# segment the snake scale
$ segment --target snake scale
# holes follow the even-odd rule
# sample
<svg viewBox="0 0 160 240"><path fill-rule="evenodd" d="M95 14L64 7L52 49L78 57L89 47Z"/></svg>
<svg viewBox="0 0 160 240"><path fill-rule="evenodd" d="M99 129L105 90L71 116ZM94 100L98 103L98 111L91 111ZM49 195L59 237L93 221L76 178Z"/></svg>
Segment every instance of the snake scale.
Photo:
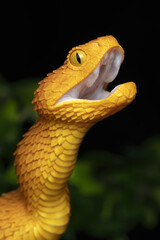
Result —
<svg viewBox="0 0 160 240"><path fill-rule="evenodd" d="M117 41L113 36L104 36L91 41L85 44L72 48L68 55L64 65L50 73L40 82L37 90L35 91L33 100L34 108L38 113L39 117L34 125L23 135L23 139L18 144L15 153L15 160L16 174L18 178L19 187L17 190L4 194L0 198L0 239L13 240L19 240L23 239L30 240L57 240L65 232L70 216L70 206L69 191L67 186L67 182L75 166L79 147L82 140L87 131L97 122L108 117L124 108L135 98L136 92L136 85L132 82L125 83L117 86L111 91L107 91L108 84L113 81L118 73L121 64L124 58L124 51Z"/></svg>

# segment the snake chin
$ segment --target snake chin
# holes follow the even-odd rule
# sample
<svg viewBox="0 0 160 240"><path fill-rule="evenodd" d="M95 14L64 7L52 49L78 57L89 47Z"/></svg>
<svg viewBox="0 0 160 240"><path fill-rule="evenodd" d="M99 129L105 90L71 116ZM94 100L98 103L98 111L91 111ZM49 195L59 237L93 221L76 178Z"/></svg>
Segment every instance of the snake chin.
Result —
<svg viewBox="0 0 160 240"><path fill-rule="evenodd" d="M73 100L100 100L104 99L108 97L114 92L115 92L120 85L117 86L110 92L106 90L109 84L110 83L115 79L119 71L121 63L122 63L123 59L123 54L122 50L118 47L114 47L108 51L107 52L102 59L98 65L86 79L85 79L62 96L57 102L57 104L59 103L68 101Z"/></svg>

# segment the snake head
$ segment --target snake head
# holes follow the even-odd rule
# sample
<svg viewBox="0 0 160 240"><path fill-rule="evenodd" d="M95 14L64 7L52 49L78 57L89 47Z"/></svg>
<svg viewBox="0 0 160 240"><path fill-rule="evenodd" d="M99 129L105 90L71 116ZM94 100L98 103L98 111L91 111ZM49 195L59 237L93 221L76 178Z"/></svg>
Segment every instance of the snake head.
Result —
<svg viewBox="0 0 160 240"><path fill-rule="evenodd" d="M124 58L124 51L117 41L113 36L104 36L91 41L83 45L79 45L78 47L74 47L69 53L65 62L64 65L51 73L38 84L40 84L39 88L34 92L35 96L33 101L34 105L34 110L37 110L39 114L47 118L61 119L62 121L75 122L96 122L105 118L117 112L129 104L135 98L136 92L136 85L132 82L125 83L117 86L109 92L107 88L110 82L113 82L117 75L121 64Z"/></svg>

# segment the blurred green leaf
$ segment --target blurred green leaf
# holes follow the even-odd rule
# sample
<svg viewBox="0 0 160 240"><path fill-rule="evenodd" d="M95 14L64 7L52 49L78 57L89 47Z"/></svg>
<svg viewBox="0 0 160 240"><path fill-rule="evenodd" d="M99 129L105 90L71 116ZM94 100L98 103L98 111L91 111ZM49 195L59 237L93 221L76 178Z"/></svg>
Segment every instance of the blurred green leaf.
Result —
<svg viewBox="0 0 160 240"><path fill-rule="evenodd" d="M10 121L10 122L14 121L14 123L17 118L18 110L18 105L16 101L15 100L11 100L11 99L6 102L1 110L1 120L2 118L6 121Z"/></svg>
<svg viewBox="0 0 160 240"><path fill-rule="evenodd" d="M37 113L33 112L33 107L31 103L33 97L33 93L37 85L38 79L27 79L9 84L4 77L0 74L0 98L1 102L0 109L0 178L1 176L0 192L5 191L10 188L15 187L15 179L15 175L11 166L13 165L13 152L16 148L16 145L21 138L23 131L27 131L23 129L25 124L33 124L33 123L37 117ZM12 185L11 181L14 182Z"/></svg>
<svg viewBox="0 0 160 240"><path fill-rule="evenodd" d="M4 178L4 180L10 184L16 185L17 181L17 178L15 174L15 168L12 164L6 171Z"/></svg>
<svg viewBox="0 0 160 240"><path fill-rule="evenodd" d="M88 153L79 159L76 167L76 171L73 174L70 183L76 187L76 197L73 198L72 207L75 213L74 220L77 212L77 214L80 218L76 225L73 224L74 228L83 229L93 236L100 237L112 236L112 239L127 239L127 232L134 228L138 224L142 223L147 228L154 228L158 222L158 212L160 212L160 160L159 162L160 137L153 137L139 147L131 146L126 146L123 152L123 155L118 155L105 152L92 152ZM86 200L87 193L81 189L88 181L91 185L93 180L102 186L102 191L99 192L96 198L89 194L90 198ZM76 204L76 199L79 199L79 205ZM86 203L82 205L82 199ZM88 217L88 213L90 214L90 218Z"/></svg>
<svg viewBox="0 0 160 240"><path fill-rule="evenodd" d="M160 210L160 186L157 187L153 188L152 194L154 201L155 199L156 204L156 206L157 204Z"/></svg>
<svg viewBox="0 0 160 240"><path fill-rule="evenodd" d="M92 166L90 162L81 162L80 159L76 166L74 172L71 177L70 179L70 183L78 187L79 191L84 195L95 195L99 194L103 192L104 188L102 185L103 184L98 183L98 182L92 175Z"/></svg>
<svg viewBox="0 0 160 240"><path fill-rule="evenodd" d="M19 103L26 107L27 106L32 106L31 102L32 102L34 96L34 92L37 88L38 86L38 82L42 79L38 78L25 78L13 83L12 86L12 90L13 88L15 98L17 99Z"/></svg>
<svg viewBox="0 0 160 240"><path fill-rule="evenodd" d="M151 229L157 225L158 221L158 215L154 208L149 208L149 207L145 209L144 216L143 224L145 227L150 229L151 227Z"/></svg>
<svg viewBox="0 0 160 240"><path fill-rule="evenodd" d="M28 118L29 121L32 122L37 118L37 112L33 111L33 107L32 102L34 96L34 92L38 86L38 82L42 79L38 78L26 78L13 83L12 87L14 92L14 96L16 100L19 104L20 108L19 117L20 121L24 121Z"/></svg>

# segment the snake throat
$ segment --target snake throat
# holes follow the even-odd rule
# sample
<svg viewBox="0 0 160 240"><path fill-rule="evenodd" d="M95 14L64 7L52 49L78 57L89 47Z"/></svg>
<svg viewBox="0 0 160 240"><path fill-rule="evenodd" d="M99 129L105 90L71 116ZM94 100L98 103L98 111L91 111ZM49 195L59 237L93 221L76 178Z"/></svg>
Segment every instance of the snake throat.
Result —
<svg viewBox="0 0 160 240"><path fill-rule="evenodd" d="M84 79L84 80L64 94L57 102L56 104L72 100L100 100L104 99L108 97L114 92L115 92L120 85L117 86L110 92L106 90L110 82L112 82L116 77L119 71L121 63L122 63L123 59L123 54L122 50L118 47L114 47L107 51L106 53L103 57L102 59L95 69L90 73L88 77Z"/></svg>

